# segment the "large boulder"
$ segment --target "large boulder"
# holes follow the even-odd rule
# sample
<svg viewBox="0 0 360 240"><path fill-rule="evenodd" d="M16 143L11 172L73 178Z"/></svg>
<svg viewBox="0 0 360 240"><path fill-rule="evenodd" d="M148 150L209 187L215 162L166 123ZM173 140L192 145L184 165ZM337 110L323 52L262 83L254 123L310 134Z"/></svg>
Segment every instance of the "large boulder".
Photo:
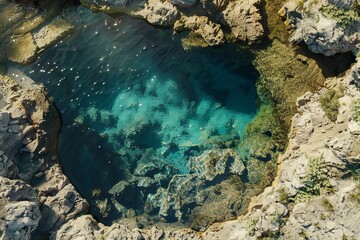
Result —
<svg viewBox="0 0 360 240"><path fill-rule="evenodd" d="M3 222L3 228L1 232L0 238L10 240L27 240L31 238L31 233L37 228L39 221L41 217L40 211L37 203L28 201L21 201L17 202L10 202L5 205L2 210L4 214L0 218Z"/></svg>
<svg viewBox="0 0 360 240"><path fill-rule="evenodd" d="M233 34L238 40L244 41L250 44L254 43L261 39L264 35L264 29L262 25L262 17L260 11L260 5L262 4L262 0L240 0L238 1L234 1L229 3L224 11L221 13L222 23L230 27Z"/></svg>
<svg viewBox="0 0 360 240"><path fill-rule="evenodd" d="M291 0L292 1L287 2L279 12L282 16L286 18L286 24L290 26L295 30L292 35L290 40L296 43L304 41L312 52L319 53L329 56L338 53L350 52L355 49L360 42L360 17L357 10L352 10L351 8L354 4L358 4L354 1L337 0L331 1L327 0L319 1L311 0L305 1L301 6L300 2Z"/></svg>
<svg viewBox="0 0 360 240"><path fill-rule="evenodd" d="M142 17L145 19L150 23L156 25L165 26L169 26L173 25L179 16L179 13L177 9L174 5L167 1L161 0L148 0L148 1L145 5L144 9L132 13L133 15Z"/></svg>

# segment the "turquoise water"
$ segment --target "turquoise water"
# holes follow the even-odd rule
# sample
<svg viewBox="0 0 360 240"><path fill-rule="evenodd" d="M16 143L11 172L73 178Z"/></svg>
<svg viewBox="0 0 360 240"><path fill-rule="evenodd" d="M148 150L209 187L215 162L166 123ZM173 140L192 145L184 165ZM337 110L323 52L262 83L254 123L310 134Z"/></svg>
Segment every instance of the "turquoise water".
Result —
<svg viewBox="0 0 360 240"><path fill-rule="evenodd" d="M187 162L190 157L200 155L205 149L236 147L241 140L246 126L254 117L258 109L255 85L258 75L251 63L251 54L244 51L239 52L232 46L183 51L180 34L173 35L171 30L157 29L140 20L131 19L127 17L113 18L103 14L95 14L81 8L76 11L68 12L67 17L76 24L78 31L68 38L49 49L32 65L23 68L26 74L38 82L44 83L60 112L63 124L61 129L59 143L59 156L65 172L79 191L87 198L92 205L91 212L103 222L108 223L119 217L141 214L147 195L155 193L158 187L166 187L174 174L188 174ZM115 200L127 209L126 214L122 213L110 192L114 185L122 180L132 185L130 197L119 197ZM134 185L135 180L144 177L156 179L156 182ZM104 199L108 199L108 205L105 210L97 207Z"/></svg>

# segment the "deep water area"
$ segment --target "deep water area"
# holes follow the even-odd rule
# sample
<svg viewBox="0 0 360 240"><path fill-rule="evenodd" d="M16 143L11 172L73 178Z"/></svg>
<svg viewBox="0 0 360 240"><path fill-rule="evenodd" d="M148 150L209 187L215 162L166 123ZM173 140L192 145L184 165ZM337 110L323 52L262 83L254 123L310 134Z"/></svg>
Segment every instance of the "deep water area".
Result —
<svg viewBox="0 0 360 240"><path fill-rule="evenodd" d="M171 222L179 220L185 222L194 217L189 213L217 191L214 186L222 186L227 191L241 194L244 165L240 158L242 149L238 147L243 138L247 124L253 120L259 109L255 84L259 76L252 64L252 55L246 50L240 51L230 45L213 48L182 50L181 34L173 34L172 30L155 28L143 21L123 16L114 18L80 8L66 12L66 17L76 25L77 32L49 49L34 64L21 68L25 73L36 81L44 84L61 114L62 124L58 146L59 158L65 172L77 189L92 204L91 213L106 225L117 219L126 217L130 218L145 213L153 219ZM236 209L227 214L231 217L236 216Z"/></svg>

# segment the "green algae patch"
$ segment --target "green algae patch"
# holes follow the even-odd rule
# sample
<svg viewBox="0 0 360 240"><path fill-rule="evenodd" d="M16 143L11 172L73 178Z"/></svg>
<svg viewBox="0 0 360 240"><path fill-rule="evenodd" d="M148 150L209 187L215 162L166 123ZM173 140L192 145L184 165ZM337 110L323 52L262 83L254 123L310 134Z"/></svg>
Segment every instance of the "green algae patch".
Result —
<svg viewBox="0 0 360 240"><path fill-rule="evenodd" d="M315 60L306 57L306 56L296 53L295 49L288 45L283 43L276 39L275 38L271 45L263 50L256 51L256 56L254 63L261 75L260 79L258 84L263 88L268 90L271 97L275 102L277 110L284 121L288 124L290 123L290 119L297 110L295 103L297 99L308 91L312 92L318 90L323 84L325 80L321 70Z"/></svg>
<svg viewBox="0 0 360 240"><path fill-rule="evenodd" d="M303 181L303 187L300 188L296 196L295 201L300 202L308 201L314 196L318 196L324 191L331 189L331 185L329 181L329 176L328 176L325 162L322 155L321 157L310 158L309 161L306 176Z"/></svg>
<svg viewBox="0 0 360 240"><path fill-rule="evenodd" d="M326 115L331 121L335 122L337 118L337 116L339 112L339 108L340 104L339 103L339 99L344 96L344 87L341 85L339 88L335 89L329 89L322 97L321 95L320 102L321 106Z"/></svg>
<svg viewBox="0 0 360 240"><path fill-rule="evenodd" d="M353 113L352 117L355 121L360 122L360 99L358 99L354 101L353 109Z"/></svg>
<svg viewBox="0 0 360 240"><path fill-rule="evenodd" d="M286 1L282 0L267 0L265 3L264 9L263 10L263 14L265 18L267 27L268 37L271 40L277 39L284 43L288 42L289 37L289 33L286 28L282 20L280 14L279 16L278 11L282 8Z"/></svg>

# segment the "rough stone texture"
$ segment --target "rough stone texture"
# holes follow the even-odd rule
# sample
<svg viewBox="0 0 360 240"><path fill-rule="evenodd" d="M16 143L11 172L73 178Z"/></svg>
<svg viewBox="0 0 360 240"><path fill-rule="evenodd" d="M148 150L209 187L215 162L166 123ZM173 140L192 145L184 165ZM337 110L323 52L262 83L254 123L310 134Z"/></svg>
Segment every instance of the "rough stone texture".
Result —
<svg viewBox="0 0 360 240"><path fill-rule="evenodd" d="M237 39L251 44L257 41L262 38L264 34L264 30L261 22L262 18L259 8L262 0L241 0L235 1L229 3L226 8L221 15L222 23L230 27L232 32Z"/></svg>
<svg viewBox="0 0 360 240"><path fill-rule="evenodd" d="M52 240L69 239L84 239L91 240L102 239L102 238L110 240L121 239L144 239L148 240L153 239L186 239L197 240L201 239L200 234L188 229L168 231L165 231L154 227L149 230L133 229L129 229L128 227L118 224L114 224L109 227L107 227L95 221L91 215L84 215L63 225L58 231L52 234L51 238Z"/></svg>
<svg viewBox="0 0 360 240"><path fill-rule="evenodd" d="M360 88L360 56L358 56L356 60L356 62L352 67L350 71L352 72L349 75L349 80L352 81Z"/></svg>
<svg viewBox="0 0 360 240"><path fill-rule="evenodd" d="M159 215L165 219L171 219L176 218L181 221L189 221L192 229L203 230L212 223L217 221L221 221L226 218L234 218L241 208L243 200L243 193L245 190L245 184L241 181L240 176L244 173L245 168L241 160L235 150L220 150L206 151L200 156L189 161L189 166L190 174L181 174L173 176L167 189L159 188L156 194L149 194L145 206L145 211L151 214L154 209L159 209ZM221 182L217 182L217 178L222 178Z"/></svg>
<svg viewBox="0 0 360 240"><path fill-rule="evenodd" d="M143 9L139 11L131 13L136 16L140 16L147 20L150 23L155 25L166 26L170 26L174 24L177 19L179 15L179 13L176 7L169 2L168 1L156 0L148 0L148 1L145 5L144 9Z"/></svg>
<svg viewBox="0 0 360 240"><path fill-rule="evenodd" d="M58 16L58 17L54 18L51 22L43 27L39 30L35 32L34 33L34 38L37 45L40 49L41 49L45 48L58 41L62 39L70 34L75 31L75 30L74 26L62 17Z"/></svg>
<svg viewBox="0 0 360 240"><path fill-rule="evenodd" d="M209 46L220 45L224 43L225 39L224 34L220 27L220 25L212 22L206 17L204 16L191 16L189 17L183 16L175 23L174 28L175 31L181 31L188 30L192 31L197 34L200 35Z"/></svg>
<svg viewBox="0 0 360 240"><path fill-rule="evenodd" d="M25 201L21 201L17 202L10 202L5 205L3 210L5 215L1 219L4 223L3 228L0 235L1 239L16 240L26 240L31 238L31 233L37 228L39 221L41 217L39 209L37 204L33 202Z"/></svg>
<svg viewBox="0 0 360 240"><path fill-rule="evenodd" d="M45 171L43 178L43 183L37 186L39 193L41 203L42 203L40 208L42 216L43 216L40 222L39 230L43 232L48 232L58 227L69 220L75 217L79 214L86 211L89 207L89 205L80 195L76 190L67 177L63 174L59 165L56 164L49 169Z"/></svg>
<svg viewBox="0 0 360 240"><path fill-rule="evenodd" d="M4 198L8 201L19 201L23 200L32 201L38 201L38 197L37 192L34 188L24 182L20 180L11 180L7 178L1 177L0 178L0 199L4 199Z"/></svg>
<svg viewBox="0 0 360 240"><path fill-rule="evenodd" d="M19 71L11 69L7 72L13 77L0 75L0 95L5 104L0 110L0 174L0 197L6 210L4 220L6 224L2 227L4 239L30 239L30 233L36 229L46 233L55 229L62 224L88 209L88 204L73 187L66 176L62 172L60 166L56 164L54 152L54 143L56 135L58 118L56 110L49 101L43 86L35 84L32 80ZM28 183L33 182L33 187L20 180L11 180L3 177L22 179Z"/></svg>
<svg viewBox="0 0 360 240"><path fill-rule="evenodd" d="M310 50L316 53L320 53L328 56L343 52L349 52L353 50L356 45L360 43L360 17L357 12L357 20L354 20L350 23L346 23L332 15L330 16L324 13L324 6L337 6L340 10L335 11L348 11L355 2L356 1L340 0L334 1L324 0L320 1L312 0L308 0L300 4L300 1L295 1L291 0L283 6L279 13L287 19L285 23L295 29L290 40L297 43L303 41L307 44Z"/></svg>
<svg viewBox="0 0 360 240"><path fill-rule="evenodd" d="M206 11L206 12L212 16L216 16L216 14L225 9L229 2L229 0L200 0L200 2L202 6Z"/></svg>

